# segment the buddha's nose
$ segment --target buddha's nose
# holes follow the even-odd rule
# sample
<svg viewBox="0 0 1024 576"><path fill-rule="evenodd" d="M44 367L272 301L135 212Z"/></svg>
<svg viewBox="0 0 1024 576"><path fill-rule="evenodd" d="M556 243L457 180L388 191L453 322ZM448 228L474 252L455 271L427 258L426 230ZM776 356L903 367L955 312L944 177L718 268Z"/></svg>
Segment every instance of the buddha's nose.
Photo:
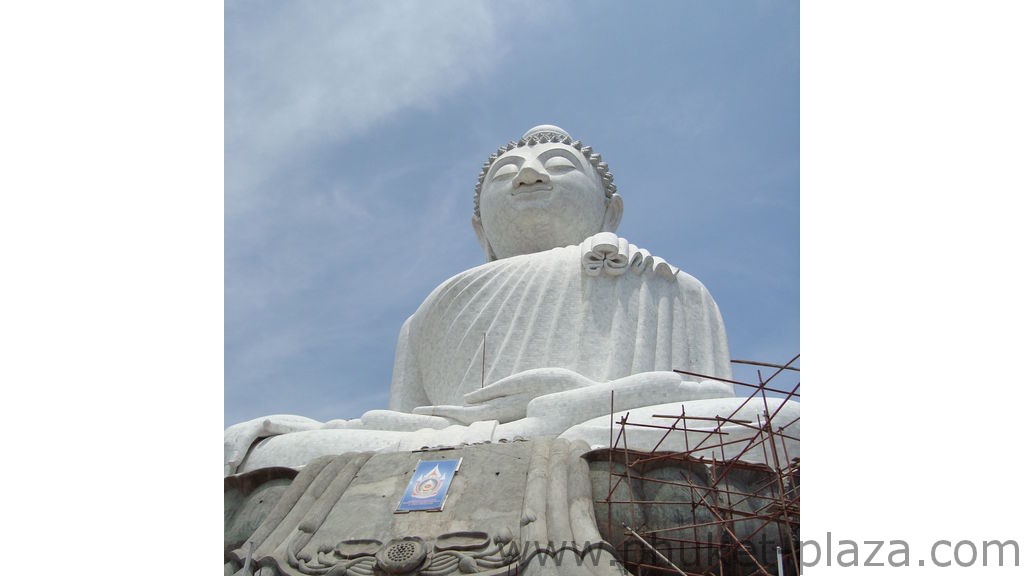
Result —
<svg viewBox="0 0 1024 576"><path fill-rule="evenodd" d="M515 187L524 186L531 186L537 184L546 184L550 182L550 178L547 172L543 168L538 165L530 164L526 164L521 168L516 177L515 182Z"/></svg>

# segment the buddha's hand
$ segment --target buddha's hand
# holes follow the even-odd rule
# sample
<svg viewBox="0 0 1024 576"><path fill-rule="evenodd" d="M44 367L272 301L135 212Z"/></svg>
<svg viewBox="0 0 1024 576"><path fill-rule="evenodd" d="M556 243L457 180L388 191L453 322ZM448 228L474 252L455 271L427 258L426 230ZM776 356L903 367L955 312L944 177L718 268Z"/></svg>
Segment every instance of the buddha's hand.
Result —
<svg viewBox="0 0 1024 576"><path fill-rule="evenodd" d="M609 232L601 232L585 240L582 244L582 265L586 274L590 276L598 276L602 275L615 276L623 274L627 269L638 275L646 272L659 274L669 278L674 277L679 270L659 257L653 256L645 249L629 244L627 240Z"/></svg>
<svg viewBox="0 0 1024 576"><path fill-rule="evenodd" d="M524 371L504 378L482 388L464 395L466 404L462 406L447 405L416 407L413 413L449 418L466 424L486 420L497 420L503 424L526 417L528 403L535 398L551 394L593 385L597 383L571 370L559 368L541 368Z"/></svg>

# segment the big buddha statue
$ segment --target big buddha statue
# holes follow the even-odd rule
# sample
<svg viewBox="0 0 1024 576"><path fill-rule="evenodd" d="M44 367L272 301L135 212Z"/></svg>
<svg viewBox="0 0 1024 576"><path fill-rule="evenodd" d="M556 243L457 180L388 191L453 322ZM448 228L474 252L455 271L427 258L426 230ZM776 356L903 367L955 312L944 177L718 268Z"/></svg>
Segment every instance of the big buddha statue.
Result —
<svg viewBox="0 0 1024 576"><path fill-rule="evenodd" d="M483 264L452 277L433 290L403 326L398 337L388 410L371 410L358 419L320 422L292 415L270 416L231 426L225 431L225 471L227 475L268 467L299 468L318 456L357 451L399 451L450 445L552 437L587 441L593 448L609 445L609 416L614 391L614 411L637 422L685 409L686 416L746 418L752 421L765 410L782 404L771 399L756 405L734 397L726 332L716 303L700 281L617 234L624 202L602 157L555 125L540 125L497 149L486 161L476 184L472 225L486 258ZM630 449L653 449L664 432L640 429L630 437ZM798 403L783 404L776 422L798 420ZM739 438L750 431L734 425L728 432ZM704 375L702 380L673 370ZM798 437L798 424L788 432Z"/></svg>

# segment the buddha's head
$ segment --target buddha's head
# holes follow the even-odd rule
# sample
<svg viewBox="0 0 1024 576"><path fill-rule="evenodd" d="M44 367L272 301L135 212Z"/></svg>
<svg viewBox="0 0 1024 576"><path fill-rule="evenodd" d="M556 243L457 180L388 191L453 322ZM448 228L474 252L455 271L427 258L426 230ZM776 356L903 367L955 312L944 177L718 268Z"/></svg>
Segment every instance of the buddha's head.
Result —
<svg viewBox="0 0 1024 576"><path fill-rule="evenodd" d="M614 232L621 218L623 207L622 198L617 194L613 178L599 154L594 153L556 125L541 125L528 130L520 140L510 142L491 155L480 174L476 188L473 226L488 261L576 244L600 231Z"/></svg>

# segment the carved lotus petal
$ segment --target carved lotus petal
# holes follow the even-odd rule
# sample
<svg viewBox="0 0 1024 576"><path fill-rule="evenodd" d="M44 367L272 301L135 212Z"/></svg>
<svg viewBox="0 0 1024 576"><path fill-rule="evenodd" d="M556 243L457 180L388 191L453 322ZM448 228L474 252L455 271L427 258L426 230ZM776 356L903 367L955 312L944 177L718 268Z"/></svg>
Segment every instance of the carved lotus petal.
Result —
<svg viewBox="0 0 1024 576"><path fill-rule="evenodd" d="M382 545L382 542L372 539L360 539L356 540L349 540L343 541L337 545L334 549L335 554L345 559L350 559L365 556L370 556L375 555Z"/></svg>
<svg viewBox="0 0 1024 576"><path fill-rule="evenodd" d="M487 533L480 531L462 531L444 534L435 541L435 546L438 551L449 550L470 551L484 548L489 544L490 539Z"/></svg>

